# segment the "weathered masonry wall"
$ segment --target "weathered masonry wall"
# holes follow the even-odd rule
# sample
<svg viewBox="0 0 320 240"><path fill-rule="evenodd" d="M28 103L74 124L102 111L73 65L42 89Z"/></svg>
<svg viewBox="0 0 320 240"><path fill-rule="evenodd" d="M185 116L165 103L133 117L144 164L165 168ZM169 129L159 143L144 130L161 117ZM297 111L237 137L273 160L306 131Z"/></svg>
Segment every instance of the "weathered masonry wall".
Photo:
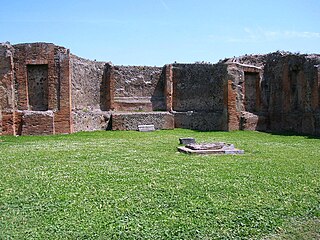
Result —
<svg viewBox="0 0 320 240"><path fill-rule="evenodd" d="M168 112L159 112L162 111L166 111L165 80L165 68L141 66L114 66L108 63L105 67L103 92L105 92L103 99L105 103L105 109L113 111L109 124L109 128L115 130L136 130L140 124L151 124L155 125L156 129L174 129L174 120L173 115Z"/></svg>
<svg viewBox="0 0 320 240"><path fill-rule="evenodd" d="M110 113L106 111L106 94L110 94L104 89L105 79L105 62L99 62L87 60L71 54L72 77L71 81L72 85L72 115L74 131L88 131L106 129L110 118Z"/></svg>
<svg viewBox="0 0 320 240"><path fill-rule="evenodd" d="M112 66L112 74L113 88L111 92L113 95L112 109L116 111L154 111L165 110L164 83L164 75L163 68L156 67L140 66Z"/></svg>
<svg viewBox="0 0 320 240"><path fill-rule="evenodd" d="M31 65L27 65L27 77L28 89L29 107L31 110L38 111L47 111L48 109L48 75L48 65L46 64L37 65L35 64L29 64Z"/></svg>
<svg viewBox="0 0 320 240"><path fill-rule="evenodd" d="M269 60L266 64L264 70L265 81L268 86L266 94L267 95L269 119L269 129L273 131L292 131L305 134L320 134L319 89L319 59L313 59L302 56L292 55L290 54L285 56L281 56L274 55L277 59L277 63Z"/></svg>
<svg viewBox="0 0 320 240"><path fill-rule="evenodd" d="M72 77L71 81L72 87L72 109L76 110L89 109L101 109L101 103L100 90L102 83L104 71L104 67L106 63L102 62L91 61L86 59L80 58L72 54L70 59L72 68Z"/></svg>
<svg viewBox="0 0 320 240"><path fill-rule="evenodd" d="M173 129L174 127L174 115L168 112L133 112L127 113L119 112L117 113L112 114L112 130L138 130L138 126L141 125L146 125L150 124L154 125L155 129Z"/></svg>
<svg viewBox="0 0 320 240"><path fill-rule="evenodd" d="M320 59L318 55L309 56L278 52L258 57L252 56L252 61L247 55L244 59L238 58L236 62L231 61L227 62L229 74L232 79L229 83L228 100L229 129L236 129L257 130L278 132L285 131L290 131L305 134L312 134L319 135L320 131L319 112L320 107L319 100L319 67ZM253 62L259 66L248 65Z"/></svg>
<svg viewBox="0 0 320 240"><path fill-rule="evenodd" d="M227 96L227 68L225 64L172 64L172 82L173 86L172 93L172 108L175 113L175 127L188 128L207 131L210 130L227 130L227 104L226 100Z"/></svg>
<svg viewBox="0 0 320 240"><path fill-rule="evenodd" d="M278 132L289 131L305 134L320 135L320 55L306 55L278 52L265 55L249 55L223 60L216 64L169 64L162 67L134 66L115 66L111 63L91 61L70 54L68 49L48 43L16 44L2 43L0 47L0 135L32 135L66 133L104 129L123 130L136 130L140 124L153 124L158 129L171 129L175 127L193 129L204 131L219 130L254 130Z"/></svg>
<svg viewBox="0 0 320 240"><path fill-rule="evenodd" d="M14 119L15 98L14 93L14 74L13 53L14 49L10 44L4 43L0 45L0 134L7 134L11 135L15 134Z"/></svg>
<svg viewBox="0 0 320 240"><path fill-rule="evenodd" d="M40 43L33 44L20 44L12 46L2 44L1 50L5 51L1 54L1 66L3 73L1 77L1 85L5 86L4 103L1 103L2 113L2 134L18 134L37 135L51 133L72 133L71 108L70 70L69 67L69 51L65 48L56 46L52 44Z"/></svg>
<svg viewBox="0 0 320 240"><path fill-rule="evenodd" d="M232 62L227 64L229 77L228 84L228 130L266 130L267 126L266 118L267 116L267 105L262 92L261 83L263 79L263 72L262 68L251 65L242 64L237 62Z"/></svg>

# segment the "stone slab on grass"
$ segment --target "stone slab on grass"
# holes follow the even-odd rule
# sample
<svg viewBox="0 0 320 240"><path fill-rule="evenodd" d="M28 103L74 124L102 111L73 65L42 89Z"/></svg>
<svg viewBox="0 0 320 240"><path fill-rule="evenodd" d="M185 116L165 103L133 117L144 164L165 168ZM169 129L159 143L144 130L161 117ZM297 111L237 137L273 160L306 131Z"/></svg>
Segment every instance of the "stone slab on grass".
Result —
<svg viewBox="0 0 320 240"><path fill-rule="evenodd" d="M143 132L148 132L155 131L155 126L153 125L138 125L138 131Z"/></svg>

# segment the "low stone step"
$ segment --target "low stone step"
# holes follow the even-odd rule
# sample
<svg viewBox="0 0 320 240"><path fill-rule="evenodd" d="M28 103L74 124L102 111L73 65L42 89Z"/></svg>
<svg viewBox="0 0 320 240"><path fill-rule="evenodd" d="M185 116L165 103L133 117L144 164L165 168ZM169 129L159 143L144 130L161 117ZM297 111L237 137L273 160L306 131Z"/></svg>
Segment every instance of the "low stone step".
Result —
<svg viewBox="0 0 320 240"><path fill-rule="evenodd" d="M138 125L138 131L143 132L148 132L155 131L155 129L154 125Z"/></svg>

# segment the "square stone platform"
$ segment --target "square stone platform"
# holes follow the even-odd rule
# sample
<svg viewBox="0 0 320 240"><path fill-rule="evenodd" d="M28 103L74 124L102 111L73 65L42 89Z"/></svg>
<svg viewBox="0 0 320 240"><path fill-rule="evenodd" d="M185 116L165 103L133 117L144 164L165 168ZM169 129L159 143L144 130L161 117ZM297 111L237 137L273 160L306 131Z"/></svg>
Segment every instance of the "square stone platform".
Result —
<svg viewBox="0 0 320 240"><path fill-rule="evenodd" d="M244 154L244 150L242 150L235 148L233 144L228 144L220 142L219 143L199 144L191 144L184 146L182 146L177 148L179 152L191 154L215 154L219 155L224 154Z"/></svg>

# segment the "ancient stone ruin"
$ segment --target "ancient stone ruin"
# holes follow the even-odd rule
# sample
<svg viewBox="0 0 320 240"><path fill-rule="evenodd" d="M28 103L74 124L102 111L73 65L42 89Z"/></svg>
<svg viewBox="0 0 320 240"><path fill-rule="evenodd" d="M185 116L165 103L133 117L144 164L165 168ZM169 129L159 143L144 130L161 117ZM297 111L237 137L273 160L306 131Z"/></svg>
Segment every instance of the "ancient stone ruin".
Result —
<svg viewBox="0 0 320 240"><path fill-rule="evenodd" d="M197 143L188 144L184 146L181 146L177 148L179 152L191 154L214 154L218 155L225 154L244 154L244 150L242 150L235 148L233 144L230 144L222 142L218 142L214 143L201 143L197 144Z"/></svg>
<svg viewBox="0 0 320 240"><path fill-rule="evenodd" d="M68 49L49 43L37 43L12 45L3 42L0 46L0 135L29 135L56 134L105 129L120 130L137 130L138 125L154 125L155 129L189 128L203 131L220 130L253 130L278 132L283 131L293 131L298 133L320 135L320 55L307 55L278 52L265 55L251 55L223 60L215 64L198 63L192 64L169 64L162 67L136 66L115 66L111 63L86 60L71 54Z"/></svg>

